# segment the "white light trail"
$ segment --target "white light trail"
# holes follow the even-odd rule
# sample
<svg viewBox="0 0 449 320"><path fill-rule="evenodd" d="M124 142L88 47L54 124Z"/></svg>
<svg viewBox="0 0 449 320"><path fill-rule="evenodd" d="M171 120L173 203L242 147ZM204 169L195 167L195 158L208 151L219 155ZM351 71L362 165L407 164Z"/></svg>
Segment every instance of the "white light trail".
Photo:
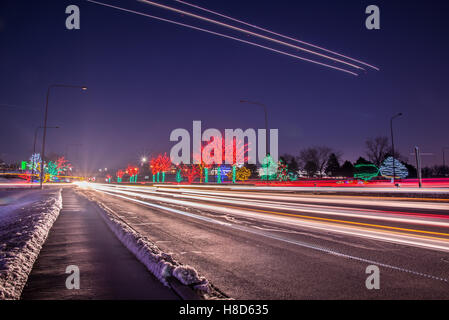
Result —
<svg viewBox="0 0 449 320"><path fill-rule="evenodd" d="M348 204L352 205L373 206L377 207L382 206L402 209L406 208L411 209L418 209L441 210L449 211L449 203L431 203L411 201L404 202L383 200L379 201L378 199L372 200L345 199L327 198L298 197L285 195L278 195L265 194L261 195L247 192L234 193L230 192L223 193L211 191L202 191L179 189L174 189L164 188L165 191L178 192L196 194L217 195L233 197L242 197L254 199L266 199L277 200L292 201L314 203L338 204L343 205Z"/></svg>
<svg viewBox="0 0 449 320"><path fill-rule="evenodd" d="M328 49L294 38L263 28L229 16L220 13L206 8L183 1L179 0L173 0L182 4L204 11L238 23L257 29L288 40L303 44L326 52L352 61L366 66L378 71L381 70L377 67L362 61L350 57Z"/></svg>
<svg viewBox="0 0 449 320"><path fill-rule="evenodd" d="M176 12L185 15L230 29L237 31L279 44L298 50L299 50L331 60L335 62L341 63L359 70L366 70L359 66L349 62L336 58L311 50L279 40L257 33L228 24L212 19L183 10L178 9L168 6L151 1L147 0L137 0L137 1L151 5L174 12Z"/></svg>
<svg viewBox="0 0 449 320"><path fill-rule="evenodd" d="M358 74L354 72L338 67L310 59L295 55L279 50L269 47L258 44L253 42L230 36L220 33L186 24L182 23L176 21L163 18L124 8L103 3L92 0L86 0L88 2L103 6L112 8L126 12L158 20L200 31L233 40L243 43L247 44L267 50L297 59L315 64L332 69L353 75L354 76L358 76Z"/></svg>
<svg viewBox="0 0 449 320"><path fill-rule="evenodd" d="M407 187L396 188L396 187L342 187L318 187L284 186L263 186L241 185L216 185L212 189L251 191L278 191L301 192L305 191L320 192L362 193L392 193L399 194L403 193L408 194L412 193L416 195L423 194L444 194L449 196L449 188L447 187L436 188L432 187L425 188ZM187 185L183 184L178 187L182 188L203 189L210 189L209 187L202 185ZM155 184L154 187L167 187L167 185L159 184Z"/></svg>
<svg viewBox="0 0 449 320"><path fill-rule="evenodd" d="M448 218L417 217L412 215L402 214L393 214L378 210L372 210L356 209L345 207L340 207L287 202L276 202L279 198L267 195L251 197L252 195L245 193L245 200L234 197L212 192L191 192L179 191L175 189L165 191L149 190L145 187L123 186L117 186L112 189L118 189L127 190L150 194L173 196L173 197L226 204L241 205L243 200L245 206L263 209L270 208L270 209L285 210L296 213L305 214L312 213L325 215L367 219L372 220L387 221L420 225L435 226L449 228ZM380 206L379 202L367 201L359 202L346 199L336 202L339 204L346 204L371 205ZM409 208L417 208L418 203L409 205ZM159 197L159 201L163 202L167 198ZM334 203L333 200L340 200L338 199L330 199L330 204ZM391 202L392 205L398 205L398 202ZM321 200L312 198L313 202ZM260 200L251 200L251 198L262 199ZM449 210L448 205L444 209ZM386 205L391 204L388 201Z"/></svg>
<svg viewBox="0 0 449 320"><path fill-rule="evenodd" d="M364 263L376 265L402 272L404 272L439 281L448 282L446 278L436 276L409 269L379 262L357 256L345 254L332 249L285 237L277 234L259 230L252 228L231 223L224 222L182 210L171 208L129 197L112 193L92 186L95 189L106 194L124 199L129 201L138 203L143 205L186 216L196 219L216 224L233 229L253 234L296 245L302 247L340 257ZM441 245L436 242L432 243L429 241L421 243L411 240L407 240L406 237L394 239L380 238L373 233L372 235L360 234L356 231L348 232L342 231L330 230L341 233L365 237L386 241L427 248L449 252L449 248L445 242ZM320 229L327 232L329 231L328 227L311 226L313 228Z"/></svg>
<svg viewBox="0 0 449 320"><path fill-rule="evenodd" d="M314 221L302 218L272 215L265 215L254 212L244 208L231 208L222 206L219 204L214 205L181 200L172 199L148 195L130 191L118 190L107 185L90 184L89 187L95 190L121 197L127 196L130 197L138 197L146 200L193 208L221 213L226 215L231 214L242 216L258 220L261 220L293 226L310 228L326 232L331 232L383 241L442 251L449 252L449 239L418 235L414 234L362 227L321 221ZM132 201L143 202L140 200L130 198ZM156 206L152 203L149 203L150 206Z"/></svg>
<svg viewBox="0 0 449 320"><path fill-rule="evenodd" d="M154 204L136 199L118 195L107 192L103 192L112 196L118 197L147 206L156 208L186 216L196 219L205 221L238 230L257 235L292 244L343 258L365 263L373 265L372 264L390 269L415 275L431 279L445 282L449 282L446 278L436 276L420 272L375 261L352 255L345 254L332 249L327 248L288 238L280 236L279 235L250 228L220 221L184 211Z"/></svg>

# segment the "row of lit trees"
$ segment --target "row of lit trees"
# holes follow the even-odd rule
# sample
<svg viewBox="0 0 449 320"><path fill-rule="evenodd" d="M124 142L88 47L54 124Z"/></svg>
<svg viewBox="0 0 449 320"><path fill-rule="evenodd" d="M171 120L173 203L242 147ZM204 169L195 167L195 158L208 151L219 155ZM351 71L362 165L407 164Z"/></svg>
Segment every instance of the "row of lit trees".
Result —
<svg viewBox="0 0 449 320"><path fill-rule="evenodd" d="M211 170L213 170L217 183L222 183L224 176L234 183L238 181L245 181L252 177L256 179L257 175L261 180L294 181L298 179L300 173L309 177L353 177L368 180L378 176L390 177L394 176L399 177L414 177L417 169L403 161L400 161L401 157L397 152L393 153L387 137L379 137L366 140L366 153L369 161L361 157L354 163L347 161L340 165L341 154L327 146L313 147L302 149L298 157L287 155L282 156L276 164L269 155L264 159L258 172L256 166L246 165L239 163L237 154L243 154L243 163L247 163L250 146L234 139L231 143L226 143L222 137L212 137L210 141L201 144L201 151L192 155L192 160L197 164L191 165L181 164L172 164L167 154L161 154L147 162L152 175L153 182L166 182L166 172L172 171L176 173L176 183L184 181L191 183L198 179L200 183L208 183ZM138 167L129 166L126 170L117 170L117 181L121 183L123 175L128 174L131 182L137 182ZM232 160L230 165L222 167L221 163L230 162L225 156L232 153ZM446 168L439 169L434 171L444 172Z"/></svg>
<svg viewBox="0 0 449 320"><path fill-rule="evenodd" d="M41 169L44 169L43 176L43 182L53 181L61 176L65 176L69 175L72 168L72 166L68 160L63 156L59 157L53 161L43 161L39 153L34 153L26 163L24 163L26 171L25 177L28 182L39 179L33 179L37 176L40 176Z"/></svg>

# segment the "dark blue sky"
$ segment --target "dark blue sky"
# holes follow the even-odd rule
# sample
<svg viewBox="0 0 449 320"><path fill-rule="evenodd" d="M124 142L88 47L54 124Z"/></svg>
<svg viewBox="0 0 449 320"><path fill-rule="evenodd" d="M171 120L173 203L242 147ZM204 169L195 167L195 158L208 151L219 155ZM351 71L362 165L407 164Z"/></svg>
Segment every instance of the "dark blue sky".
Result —
<svg viewBox="0 0 449 320"><path fill-rule="evenodd" d="M238 103L241 98L263 102L269 107L269 126L280 130L280 153L298 154L300 149L314 145L326 145L342 152L344 159L354 160L365 151L365 139L379 135L389 135L389 118L399 111L405 115L396 121L396 145L406 157L416 145L436 156L425 156L424 165L441 163L441 148L449 145L449 89L448 1L341 1L195 0L191 2L303 40L308 41L379 66L381 71L371 71L355 77L226 39L81 1L24 1L2 0L0 6L0 158L8 161L26 159L31 153L34 128L42 124L46 90L51 83L85 84L90 87L86 93L71 89L55 89L50 99L49 125L60 125L61 129L48 131L48 151L63 153L70 144L83 144L80 148L69 147L72 157L78 156L80 164L91 168L124 166L138 159L145 149L156 153L170 151L169 133L177 127L191 129L193 120L203 120L203 128L264 128L262 109ZM130 0L104 2L225 32L221 29ZM381 8L381 30L370 31L365 28L365 7L375 3ZM65 28L65 7L71 4L79 5L81 12L81 30L70 31ZM179 7L174 1L159 1ZM255 39L240 35L251 41Z"/></svg>

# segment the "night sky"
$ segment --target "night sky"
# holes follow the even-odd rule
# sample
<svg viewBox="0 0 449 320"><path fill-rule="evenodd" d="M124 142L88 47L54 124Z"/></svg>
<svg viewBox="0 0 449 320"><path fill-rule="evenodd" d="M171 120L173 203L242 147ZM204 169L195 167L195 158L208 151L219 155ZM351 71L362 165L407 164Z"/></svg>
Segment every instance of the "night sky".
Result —
<svg viewBox="0 0 449 320"><path fill-rule="evenodd" d="M144 152L168 152L173 144L169 140L170 131L177 128L191 129L193 120L202 120L204 128L264 128L263 110L255 106L239 104L241 98L262 102L269 108L269 126L280 130L280 153L298 154L302 148L315 145L326 145L342 152L344 159L355 160L365 152L365 139L381 135L389 136L389 118L397 112L403 112L404 116L395 120L396 146L407 157L418 144L423 152L435 154L423 157L424 165L441 164L441 148L449 145L449 66L448 21L449 1L342 1L195 0L191 2L254 24L328 48L380 67L380 72L370 70L356 77L226 39L81 1L29 1L1 0L0 5L0 158L6 161L26 160L31 154L35 127L42 125L47 87L54 82L89 86L88 92L72 89L55 89L50 97L48 125L58 125L62 128L48 130L48 152L66 153L82 167L88 169L123 167L137 161ZM233 35L237 33L131 0L103 0L108 3ZM381 12L381 30L366 30L365 25L365 7L371 4L379 5ZM65 8L71 4L79 5L81 12L81 30L67 30ZM193 10L174 2L160 1L187 10ZM256 39L238 33L241 38L251 41Z"/></svg>

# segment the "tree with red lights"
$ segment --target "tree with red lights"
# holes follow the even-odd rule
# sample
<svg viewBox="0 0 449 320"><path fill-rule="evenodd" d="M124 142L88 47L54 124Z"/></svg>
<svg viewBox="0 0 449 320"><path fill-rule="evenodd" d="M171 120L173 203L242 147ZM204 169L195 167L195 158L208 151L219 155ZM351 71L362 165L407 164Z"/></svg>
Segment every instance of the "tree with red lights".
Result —
<svg viewBox="0 0 449 320"><path fill-rule="evenodd" d="M279 160L278 164L277 169L276 177L278 181L283 182L284 182L288 181L289 177L288 172L288 166L283 160Z"/></svg>
<svg viewBox="0 0 449 320"><path fill-rule="evenodd" d="M161 173L162 171L162 181L164 184L165 180L165 173L171 169L171 165L172 165L170 158L168 157L166 153L163 155L159 155L158 158L158 167L160 171Z"/></svg>
<svg viewBox="0 0 449 320"><path fill-rule="evenodd" d="M153 177L153 182L156 182L156 178L157 176L157 181L159 184L160 180L160 173L162 173L162 182L165 182L165 173L171 169L172 164L170 159L165 152L163 155L159 154L156 158L152 158L150 161L150 169L152 173Z"/></svg>
<svg viewBox="0 0 449 320"><path fill-rule="evenodd" d="M242 155L243 164L247 162L248 158L249 146L243 142L237 140L234 136L233 141L229 143L222 137L213 136L210 141L205 143L201 148L201 155L193 155L194 159L197 159L201 171L200 174L201 182L202 180L202 175L203 169L207 178L208 173L208 169L218 161L220 166L226 162L226 154L232 154L232 181L235 182L236 180L236 166L239 165L237 156L240 154ZM206 147L212 151L208 154L204 155L203 152ZM216 157L215 152L220 152L221 149L221 156ZM206 177L206 183L208 182Z"/></svg>
<svg viewBox="0 0 449 320"><path fill-rule="evenodd" d="M58 175L62 173L66 172L72 168L72 167L68 160L63 156L61 157L59 157L56 162L57 173Z"/></svg>
<svg viewBox="0 0 449 320"><path fill-rule="evenodd" d="M126 171L129 174L130 178L130 182L137 182L137 177L139 170L139 168L134 166L128 165L128 167Z"/></svg>
<svg viewBox="0 0 449 320"><path fill-rule="evenodd" d="M183 171L184 175L187 179L189 184L193 183L196 178L200 176L200 170L197 165L192 165L188 166L183 166L182 173Z"/></svg>
<svg viewBox="0 0 449 320"><path fill-rule="evenodd" d="M120 183L122 182L122 179L125 173L124 171L120 169L121 170L119 170L116 172L117 182Z"/></svg>
<svg viewBox="0 0 449 320"><path fill-rule="evenodd" d="M155 178L157 174L158 176L158 180L157 182L159 182L159 173L158 162L158 158L156 158L152 157L150 161L150 169L152 173L153 179L153 183L155 183L156 182Z"/></svg>
<svg viewBox="0 0 449 320"><path fill-rule="evenodd" d="M207 145L212 144L215 142L215 137L214 140L208 144L204 145L204 144L201 145L201 149L200 154L194 153L193 156L194 163L197 163L193 166L197 166L199 178L200 178L200 183L202 183L204 178L206 183L208 183L208 170L215 162L213 157L213 153L212 155L206 155L206 157L203 157L204 150Z"/></svg>

